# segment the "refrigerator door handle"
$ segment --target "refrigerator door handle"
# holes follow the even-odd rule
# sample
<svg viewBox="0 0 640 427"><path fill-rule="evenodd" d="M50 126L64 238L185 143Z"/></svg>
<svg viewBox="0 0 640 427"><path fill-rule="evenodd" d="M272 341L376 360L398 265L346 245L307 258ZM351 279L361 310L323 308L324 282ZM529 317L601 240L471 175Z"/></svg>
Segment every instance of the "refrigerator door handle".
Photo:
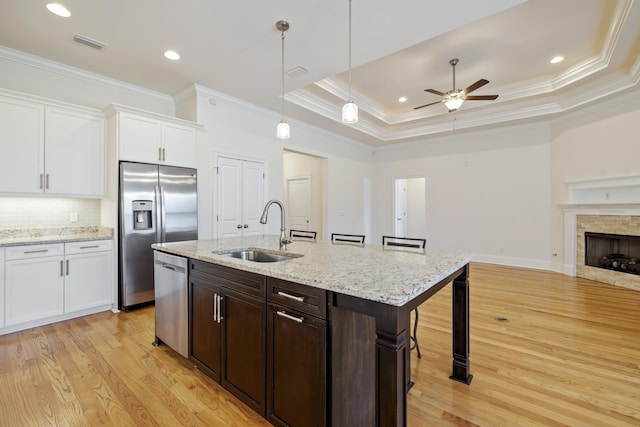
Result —
<svg viewBox="0 0 640 427"><path fill-rule="evenodd" d="M161 193L161 186L155 186L155 193L156 203L155 216L154 221L155 219L156 236L156 240L158 243L163 242L162 235L162 229L164 225L164 221L162 220L160 212L162 208L161 205L162 194Z"/></svg>
<svg viewBox="0 0 640 427"><path fill-rule="evenodd" d="M166 222L165 199L165 193L164 188L163 186L159 186L160 190L160 203L161 225L160 229L161 233L161 242L165 243L166 239Z"/></svg>

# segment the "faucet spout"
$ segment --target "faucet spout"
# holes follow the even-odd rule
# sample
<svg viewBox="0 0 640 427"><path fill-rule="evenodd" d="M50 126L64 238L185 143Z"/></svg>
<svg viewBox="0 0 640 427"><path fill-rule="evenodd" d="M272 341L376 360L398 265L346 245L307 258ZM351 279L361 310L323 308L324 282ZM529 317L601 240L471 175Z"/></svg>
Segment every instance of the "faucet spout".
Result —
<svg viewBox="0 0 640 427"><path fill-rule="evenodd" d="M259 222L263 224L267 224L268 215L268 211L271 205L275 203L280 207L281 214L281 218L280 237L279 242L280 250L286 251L287 245L293 241L286 237L285 230L285 210L283 204L279 200L273 199L266 203L261 216Z"/></svg>

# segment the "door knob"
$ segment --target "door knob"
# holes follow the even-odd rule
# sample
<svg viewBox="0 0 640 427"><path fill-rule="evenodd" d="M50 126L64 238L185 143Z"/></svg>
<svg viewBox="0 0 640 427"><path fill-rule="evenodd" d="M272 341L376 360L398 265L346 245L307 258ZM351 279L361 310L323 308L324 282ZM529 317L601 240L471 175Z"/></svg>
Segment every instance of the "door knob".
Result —
<svg viewBox="0 0 640 427"><path fill-rule="evenodd" d="M248 224L244 224L244 226L243 226L245 229L249 227L249 225Z"/></svg>
<svg viewBox="0 0 640 427"><path fill-rule="evenodd" d="M237 226L238 229L241 229L242 227L241 223L240 225L239 223Z"/></svg>

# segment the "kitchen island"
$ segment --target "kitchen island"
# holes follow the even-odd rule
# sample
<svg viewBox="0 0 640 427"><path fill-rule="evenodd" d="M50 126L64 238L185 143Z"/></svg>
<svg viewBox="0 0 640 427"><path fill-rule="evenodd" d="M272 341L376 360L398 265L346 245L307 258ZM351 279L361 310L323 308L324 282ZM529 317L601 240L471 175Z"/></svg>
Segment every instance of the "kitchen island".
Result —
<svg viewBox="0 0 640 427"><path fill-rule="evenodd" d="M228 252L240 249L257 248L270 252L278 252L278 236L267 235L237 238L154 244L154 249L195 260L193 265L209 264L221 268L258 275L286 287L290 283L326 291L327 332L325 355L331 374L327 376L327 425L359 425L406 426L407 393L410 386L409 347L410 312L449 283L453 282L453 358L451 378L467 384L471 382L469 359L469 293L468 274L471 255L446 251L394 248L373 244L362 245L324 241L296 241L288 246L287 253L298 256L283 261L262 263L229 257Z"/></svg>

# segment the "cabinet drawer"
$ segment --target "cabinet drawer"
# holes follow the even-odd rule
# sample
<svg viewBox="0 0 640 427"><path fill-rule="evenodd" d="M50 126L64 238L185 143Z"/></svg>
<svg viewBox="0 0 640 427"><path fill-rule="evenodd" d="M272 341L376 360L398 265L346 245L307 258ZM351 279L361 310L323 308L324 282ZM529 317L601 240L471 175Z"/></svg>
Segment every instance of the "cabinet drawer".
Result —
<svg viewBox="0 0 640 427"><path fill-rule="evenodd" d="M269 302L274 302L320 318L326 318L326 305L327 299L325 290L279 279L269 277L267 287L267 298Z"/></svg>
<svg viewBox="0 0 640 427"><path fill-rule="evenodd" d="M201 261L189 259L189 274L207 280L211 281L217 285L233 289L262 299L266 299L266 277L261 275Z"/></svg>
<svg viewBox="0 0 640 427"><path fill-rule="evenodd" d="M33 258L55 256L64 256L64 246L63 242L58 244L45 244L27 245L8 247L6 249L6 259L9 260L28 259Z"/></svg>
<svg viewBox="0 0 640 427"><path fill-rule="evenodd" d="M93 240L91 241L84 241L65 243L65 254L69 255L73 254L77 254L93 252L109 251L112 250L112 240Z"/></svg>

